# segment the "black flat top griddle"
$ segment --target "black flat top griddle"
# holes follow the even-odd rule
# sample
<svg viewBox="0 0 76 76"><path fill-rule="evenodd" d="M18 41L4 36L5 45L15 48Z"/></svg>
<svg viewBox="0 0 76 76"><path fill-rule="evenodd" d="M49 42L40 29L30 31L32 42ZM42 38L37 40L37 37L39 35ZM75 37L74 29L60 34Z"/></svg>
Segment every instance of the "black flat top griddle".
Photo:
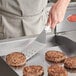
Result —
<svg viewBox="0 0 76 76"><path fill-rule="evenodd" d="M12 70L4 60L0 57L0 76L19 76L16 72Z"/></svg>

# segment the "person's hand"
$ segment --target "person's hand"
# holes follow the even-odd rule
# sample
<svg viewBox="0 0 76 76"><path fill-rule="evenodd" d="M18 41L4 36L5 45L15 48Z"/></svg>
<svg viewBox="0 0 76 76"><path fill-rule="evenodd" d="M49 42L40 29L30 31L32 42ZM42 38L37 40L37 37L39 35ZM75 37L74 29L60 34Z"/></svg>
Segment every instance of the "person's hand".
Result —
<svg viewBox="0 0 76 76"><path fill-rule="evenodd" d="M47 23L51 25L50 26L53 30L57 24L63 21L66 10L67 7L64 5L66 4L62 5L57 2L57 3L54 4L50 10L49 14L48 21Z"/></svg>

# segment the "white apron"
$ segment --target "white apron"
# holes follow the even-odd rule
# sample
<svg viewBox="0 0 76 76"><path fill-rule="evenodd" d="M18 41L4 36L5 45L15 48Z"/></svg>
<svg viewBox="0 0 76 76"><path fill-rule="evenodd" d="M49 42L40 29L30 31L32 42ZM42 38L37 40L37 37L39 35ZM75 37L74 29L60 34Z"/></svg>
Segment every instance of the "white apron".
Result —
<svg viewBox="0 0 76 76"><path fill-rule="evenodd" d="M47 20L46 19L46 11L45 11L47 3L47 0L0 0L0 27L4 28L3 29L2 31L3 33L5 37L6 35L6 38L18 37L26 35L30 35L39 34L42 30Z"/></svg>

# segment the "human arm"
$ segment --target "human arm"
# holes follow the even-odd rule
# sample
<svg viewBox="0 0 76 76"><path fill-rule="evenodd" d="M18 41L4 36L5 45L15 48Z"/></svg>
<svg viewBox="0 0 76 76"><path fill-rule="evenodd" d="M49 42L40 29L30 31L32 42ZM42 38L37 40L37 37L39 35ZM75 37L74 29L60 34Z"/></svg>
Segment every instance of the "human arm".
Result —
<svg viewBox="0 0 76 76"><path fill-rule="evenodd" d="M58 0L56 3L55 2L49 12L48 22L47 22L50 26L53 30L57 24L63 21L64 17L64 16L66 12L67 7L70 2L70 0Z"/></svg>

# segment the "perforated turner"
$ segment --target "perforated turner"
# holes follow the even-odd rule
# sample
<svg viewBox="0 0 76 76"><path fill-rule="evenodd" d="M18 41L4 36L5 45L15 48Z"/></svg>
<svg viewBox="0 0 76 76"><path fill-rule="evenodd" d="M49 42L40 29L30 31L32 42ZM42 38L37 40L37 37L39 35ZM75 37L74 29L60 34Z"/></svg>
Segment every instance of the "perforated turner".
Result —
<svg viewBox="0 0 76 76"><path fill-rule="evenodd" d="M40 51L46 44L46 31L49 31L47 30L51 27L50 26L46 26L43 30L34 41L27 45L26 47L22 52L26 55L27 61L29 59Z"/></svg>

